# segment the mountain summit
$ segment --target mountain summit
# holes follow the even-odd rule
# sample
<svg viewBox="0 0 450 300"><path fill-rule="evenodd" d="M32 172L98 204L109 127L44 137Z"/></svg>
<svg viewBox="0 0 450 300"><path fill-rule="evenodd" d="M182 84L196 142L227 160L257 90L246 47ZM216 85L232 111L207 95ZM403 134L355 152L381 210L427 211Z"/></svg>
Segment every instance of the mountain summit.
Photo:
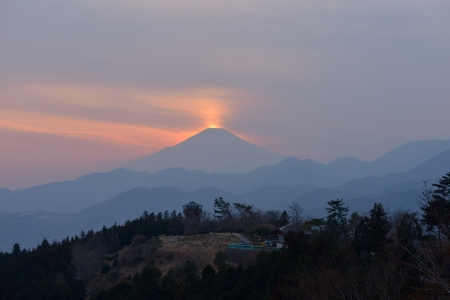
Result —
<svg viewBox="0 0 450 300"><path fill-rule="evenodd" d="M254 145L238 137L232 133L222 128L208 128L172 147L167 147L156 153L137 159L126 164L122 167L133 170L154 173L163 169L175 167L179 167L189 170L200 170L209 173L239 173L251 171L258 167L268 165L273 165L278 163L288 156L276 154Z"/></svg>

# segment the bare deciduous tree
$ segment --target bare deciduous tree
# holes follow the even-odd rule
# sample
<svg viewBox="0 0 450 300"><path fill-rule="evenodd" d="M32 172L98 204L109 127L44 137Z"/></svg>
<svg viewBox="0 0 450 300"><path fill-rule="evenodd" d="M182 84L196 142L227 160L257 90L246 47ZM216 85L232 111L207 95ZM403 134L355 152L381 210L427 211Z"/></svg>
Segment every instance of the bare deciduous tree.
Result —
<svg viewBox="0 0 450 300"><path fill-rule="evenodd" d="M301 206L298 202L292 202L292 203L289 207L289 212L293 227L297 232L300 228L302 222L301 213L303 212L303 208Z"/></svg>

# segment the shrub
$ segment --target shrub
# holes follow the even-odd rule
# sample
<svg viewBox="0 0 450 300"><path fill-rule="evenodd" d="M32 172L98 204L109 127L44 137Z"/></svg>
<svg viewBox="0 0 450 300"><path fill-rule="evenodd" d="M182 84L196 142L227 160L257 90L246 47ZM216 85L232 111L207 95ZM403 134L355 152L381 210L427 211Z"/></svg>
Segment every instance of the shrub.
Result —
<svg viewBox="0 0 450 300"><path fill-rule="evenodd" d="M116 253L114 254L113 254L105 256L105 260L110 261L111 261L119 257L119 255L120 254Z"/></svg>
<svg viewBox="0 0 450 300"><path fill-rule="evenodd" d="M169 260L173 260L175 255L174 256L174 252L170 252L167 254L167 258L166 256L167 260L171 261Z"/></svg>
<svg viewBox="0 0 450 300"><path fill-rule="evenodd" d="M135 264L136 263L143 261L143 257L141 256L135 256L133 260Z"/></svg>
<svg viewBox="0 0 450 300"><path fill-rule="evenodd" d="M105 274L109 272L111 268L112 267L108 264L106 263L102 265L100 272L103 274Z"/></svg>
<svg viewBox="0 0 450 300"><path fill-rule="evenodd" d="M111 272L107 275L109 280L114 281L118 279L119 277L119 276L118 272L113 272L115 271Z"/></svg>
<svg viewBox="0 0 450 300"><path fill-rule="evenodd" d="M148 240L148 238L142 235L135 235L131 240L131 246L134 247L144 243Z"/></svg>

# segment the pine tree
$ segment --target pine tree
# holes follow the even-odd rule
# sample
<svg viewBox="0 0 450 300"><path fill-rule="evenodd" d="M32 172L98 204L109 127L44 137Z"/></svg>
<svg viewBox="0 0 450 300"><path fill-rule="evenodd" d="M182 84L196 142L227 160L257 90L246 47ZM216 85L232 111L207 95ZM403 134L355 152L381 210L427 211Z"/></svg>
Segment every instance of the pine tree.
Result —
<svg viewBox="0 0 450 300"><path fill-rule="evenodd" d="M17 243L15 243L12 250L12 254L14 255L18 255L20 253L21 249L19 244Z"/></svg>
<svg viewBox="0 0 450 300"><path fill-rule="evenodd" d="M387 214L381 203L375 203L373 207L370 211L370 217L363 217L355 230L355 235L353 240L353 244L358 255L367 259L370 260L373 254L381 252L384 248L386 244L386 237L392 227L388 219Z"/></svg>
<svg viewBox="0 0 450 300"><path fill-rule="evenodd" d="M436 234L441 252L443 251L443 244L445 244L442 239L450 240L450 171L440 179L438 184L433 184L431 185L437 189L433 190L428 188L425 181L425 187L422 194L421 201L422 218L421 219L422 224L425 225L428 232Z"/></svg>
<svg viewBox="0 0 450 300"><path fill-rule="evenodd" d="M330 208L326 208L328 213L327 220L327 225L329 230L334 233L341 235L345 235L345 231L347 224L347 215L349 208L344 206L344 202L343 199L337 199L335 200L331 200L327 202Z"/></svg>
<svg viewBox="0 0 450 300"><path fill-rule="evenodd" d="M288 214L285 209L281 214L279 219L278 222L278 226L281 227L288 225L290 220L290 219Z"/></svg>
<svg viewBox="0 0 450 300"><path fill-rule="evenodd" d="M432 186L436 188L433 192L433 196L437 199L441 199L446 201L450 201L450 172L446 174L440 179L438 184L432 184Z"/></svg>
<svg viewBox="0 0 450 300"><path fill-rule="evenodd" d="M370 211L369 235L372 246L372 249L376 252L380 251L384 246L386 241L386 237L390 230L391 226L387 216L387 214L383 207L381 203L375 203L373 207Z"/></svg>
<svg viewBox="0 0 450 300"><path fill-rule="evenodd" d="M230 208L230 203L225 201L222 197L217 198L214 201L214 217L219 218L217 219L232 218Z"/></svg>

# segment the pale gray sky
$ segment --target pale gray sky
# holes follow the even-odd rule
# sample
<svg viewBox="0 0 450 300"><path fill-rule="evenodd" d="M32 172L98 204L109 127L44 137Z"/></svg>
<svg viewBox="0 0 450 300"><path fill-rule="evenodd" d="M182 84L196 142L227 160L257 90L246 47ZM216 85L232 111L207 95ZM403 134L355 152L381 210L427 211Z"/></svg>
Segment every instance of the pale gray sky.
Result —
<svg viewBox="0 0 450 300"><path fill-rule="evenodd" d="M326 162L338 157L353 156L367 160L375 159L395 147L411 140L450 139L450 83L450 2L401 0L381 1L276 1L260 0L194 1L176 0L154 1L118 0L16 1L4 0L0 5L0 187L16 188L49 181L69 179L93 171L107 169L111 166L170 146L210 125L223 127L256 144L274 152Z"/></svg>

